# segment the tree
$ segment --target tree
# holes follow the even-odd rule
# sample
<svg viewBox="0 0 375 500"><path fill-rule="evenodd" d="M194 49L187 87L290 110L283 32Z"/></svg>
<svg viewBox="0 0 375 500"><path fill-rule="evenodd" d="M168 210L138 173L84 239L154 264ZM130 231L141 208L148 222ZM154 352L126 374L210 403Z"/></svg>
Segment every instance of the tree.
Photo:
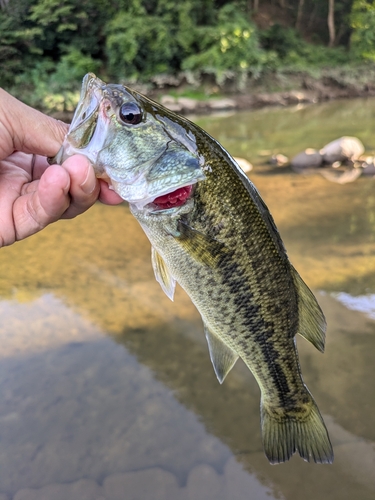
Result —
<svg viewBox="0 0 375 500"><path fill-rule="evenodd" d="M303 17L304 0L299 0L297 13L296 24L296 29L299 30L301 25L302 15Z"/></svg>
<svg viewBox="0 0 375 500"><path fill-rule="evenodd" d="M328 0L328 20L329 40L329 47L331 47L334 45L336 36L335 31L335 21L334 17L335 5L334 0Z"/></svg>

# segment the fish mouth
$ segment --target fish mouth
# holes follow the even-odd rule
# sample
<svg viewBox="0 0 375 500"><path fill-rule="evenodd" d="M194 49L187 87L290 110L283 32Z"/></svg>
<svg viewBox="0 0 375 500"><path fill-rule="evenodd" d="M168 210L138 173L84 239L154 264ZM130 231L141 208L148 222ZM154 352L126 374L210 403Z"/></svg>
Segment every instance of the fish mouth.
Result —
<svg viewBox="0 0 375 500"><path fill-rule="evenodd" d="M157 197L148 205L152 210L154 212L171 209L183 206L188 200L191 196L193 191L193 184L192 184L177 188L170 192Z"/></svg>

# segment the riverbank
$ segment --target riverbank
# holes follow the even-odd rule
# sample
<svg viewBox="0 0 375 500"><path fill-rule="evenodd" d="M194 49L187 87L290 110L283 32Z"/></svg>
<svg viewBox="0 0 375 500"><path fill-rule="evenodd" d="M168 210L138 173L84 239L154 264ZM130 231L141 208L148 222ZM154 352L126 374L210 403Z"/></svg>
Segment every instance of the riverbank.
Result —
<svg viewBox="0 0 375 500"><path fill-rule="evenodd" d="M375 67L366 66L355 68L344 68L327 70L318 76L313 76L304 72L292 72L281 75L270 74L259 81L249 81L243 91L234 91L230 85L225 85L221 88L206 82L198 88L196 86L177 81L172 86L170 78L165 82L152 85L129 85L134 89L159 102L174 112L182 114L208 114L216 112L258 109L267 106L279 106L283 107L301 104L311 104L333 100L375 96ZM41 110L59 119L69 122L72 117L75 104L71 98L67 109L63 102L64 96L52 96L52 102L59 104L52 111L41 106ZM78 89L76 95L78 100L79 94Z"/></svg>
<svg viewBox="0 0 375 500"><path fill-rule="evenodd" d="M184 114L206 114L221 111L231 111L257 109L268 106L287 106L305 103L312 104L337 99L345 98L368 97L375 96L375 88L365 90L346 88L340 89L327 86L321 86L321 88L310 90L296 90L277 92L268 92L250 93L231 95L220 98L212 98L205 100L199 100L182 96L183 97L175 97L168 94L162 94L157 100L162 104L174 112Z"/></svg>
<svg viewBox="0 0 375 500"><path fill-rule="evenodd" d="M239 92L225 91L225 87L219 98L213 95L205 99L201 98L196 99L184 96L184 89L178 96L179 89L156 89L149 91L148 95L173 111L184 114L205 114L218 111L258 109L267 106L287 106L305 103L312 104L331 100L375 96L375 81L372 68L367 70L363 68L358 70L358 78L354 74L343 71L339 74L327 74L317 78L302 73L301 75L291 74L289 79L285 76L279 90L272 90L272 85L268 80L253 86L249 85L245 91Z"/></svg>

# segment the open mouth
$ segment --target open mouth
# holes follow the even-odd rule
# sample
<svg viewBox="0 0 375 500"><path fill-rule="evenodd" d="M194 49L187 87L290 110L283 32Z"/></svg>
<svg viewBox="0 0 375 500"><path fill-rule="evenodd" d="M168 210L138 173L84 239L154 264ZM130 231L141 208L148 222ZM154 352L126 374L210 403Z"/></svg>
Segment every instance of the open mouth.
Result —
<svg viewBox="0 0 375 500"><path fill-rule="evenodd" d="M193 185L189 185L179 188L172 192L158 197L154 199L153 204L157 206L160 209L165 209L177 207L182 206L190 196L192 191Z"/></svg>

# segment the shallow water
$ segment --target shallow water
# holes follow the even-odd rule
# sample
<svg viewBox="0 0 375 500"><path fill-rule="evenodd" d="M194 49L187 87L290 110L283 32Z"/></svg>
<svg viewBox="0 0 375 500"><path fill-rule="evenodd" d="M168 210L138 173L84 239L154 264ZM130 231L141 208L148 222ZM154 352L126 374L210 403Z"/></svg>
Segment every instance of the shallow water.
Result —
<svg viewBox="0 0 375 500"><path fill-rule="evenodd" d="M99 204L74 221L62 221L31 238L1 251L0 302L0 341L0 500L125 500L264 500L268 498L364 500L375 498L375 388L373 382L375 375L375 180L366 177L346 185L331 184L319 175L299 176L283 169L272 172L261 164L270 151L292 155L307 147L319 147L341 135L358 135L370 150L373 145L372 132L375 119L375 101L355 100L301 108L273 109L196 119L234 155L246 157L257 166L250 175L271 210L295 267L316 293L328 320L327 347L323 356L302 339L297 339L305 381L312 391L325 418L335 450L335 463L331 466L307 464L295 456L289 463L271 467L263 454L259 424L259 390L250 372L239 362L220 387L211 366L199 316L184 292L178 288L174 304L165 297L152 274L149 244L126 206L106 207Z"/></svg>

